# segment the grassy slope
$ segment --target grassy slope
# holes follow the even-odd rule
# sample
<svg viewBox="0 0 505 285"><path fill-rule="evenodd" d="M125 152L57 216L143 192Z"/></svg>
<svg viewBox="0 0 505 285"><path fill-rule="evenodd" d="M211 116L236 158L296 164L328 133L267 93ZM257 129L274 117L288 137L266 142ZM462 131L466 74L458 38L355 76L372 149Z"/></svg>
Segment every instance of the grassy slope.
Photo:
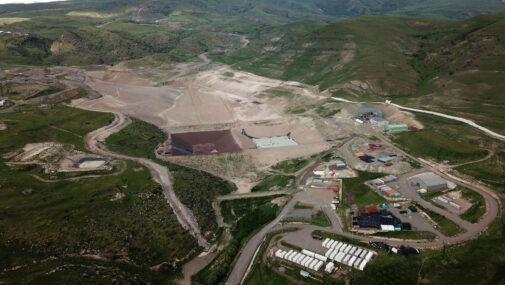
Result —
<svg viewBox="0 0 505 285"><path fill-rule="evenodd" d="M2 132L0 139L0 151L5 152L12 151L21 147L28 143L57 141L55 142L74 144L78 150L84 150L82 137L89 132L107 124L113 120L112 114L85 111L71 108L60 105L48 105L45 107L27 105L18 108L12 113L6 113L0 114L0 118L4 121L8 129Z"/></svg>
<svg viewBox="0 0 505 285"><path fill-rule="evenodd" d="M20 270L0 273L0 281L18 282L62 282L71 276L74 282L96 282L112 276L126 280L134 278L159 282L173 278L175 270L169 266L166 271L150 272L147 267L175 258L183 258L197 243L182 229L164 198L157 184L152 181L147 169L132 170L139 167L128 163L125 172L119 175L85 179L79 182L67 181L44 183L32 178L30 168L11 170L1 160L0 165L0 217L0 269L22 265L27 265ZM1 114L0 118L7 120L8 128L1 137L1 152L5 153L30 142L54 141L73 144L82 149L82 136L87 133L109 122L113 118L108 114L91 112L60 106L49 106L45 108L30 106L20 108L18 112ZM108 261L97 265L84 258L61 256L65 254L78 254L83 250L88 250L112 257L126 253L134 265L129 265ZM72 264L56 274L43 276L48 272L64 264ZM114 202L109 200L119 191L126 196L121 200ZM62 258L42 263L33 263L54 255ZM33 193L25 195L20 192L31 188ZM73 133L53 129L49 126L61 128ZM97 277L95 271L103 275ZM82 276L86 272L88 277Z"/></svg>
<svg viewBox="0 0 505 285"><path fill-rule="evenodd" d="M170 163L157 160L158 163L166 165L170 170L174 179L174 189L180 200L192 210L196 217L200 226L204 232L214 232L217 228L216 218L211 203L216 196L228 194L235 190L235 185L229 182L205 172L191 169ZM154 150L157 145L165 140L166 134L156 127L142 121L134 119L132 124L129 125L121 131L110 136L106 142L109 148L118 152L134 156L155 159Z"/></svg>
<svg viewBox="0 0 505 285"><path fill-rule="evenodd" d="M452 164L473 161L485 157L488 153L484 146L491 140L484 137L482 139L479 132L472 128L464 124L454 121L446 120L433 116L416 114L416 118L424 124L425 129L402 133L394 134L392 138L394 142L404 147L407 151L415 156L434 159L440 161L448 161Z"/></svg>
<svg viewBox="0 0 505 285"><path fill-rule="evenodd" d="M417 72L409 65L410 55L416 50L419 40L413 36L420 31L424 31L437 26L444 22L439 20L429 20L392 17L370 17L364 16L345 20L324 26L319 23L309 22L309 25L293 24L273 30L270 28L259 32L266 35L259 38L260 43L251 46L245 52L241 51L229 56L218 58L226 63L234 63L239 68L273 77L289 80L295 80L315 85L319 85L321 89L325 89L346 83L352 80L366 81L374 86L375 93L408 94L415 91L417 80ZM265 51L265 46L270 46L269 50ZM276 41L271 39L281 38Z"/></svg>
<svg viewBox="0 0 505 285"><path fill-rule="evenodd" d="M198 284L221 284L225 282L228 275L231 271L233 262L238 256L240 250L251 236L264 225L273 220L279 213L281 209L277 204L270 203L263 198L248 199L232 200L223 202L225 212L223 214L228 221L231 217L230 210L236 211L241 214L233 223L231 229L232 238L226 246L216 257L210 264L197 274L192 277L192 281ZM251 207L245 207L244 203L250 203Z"/></svg>

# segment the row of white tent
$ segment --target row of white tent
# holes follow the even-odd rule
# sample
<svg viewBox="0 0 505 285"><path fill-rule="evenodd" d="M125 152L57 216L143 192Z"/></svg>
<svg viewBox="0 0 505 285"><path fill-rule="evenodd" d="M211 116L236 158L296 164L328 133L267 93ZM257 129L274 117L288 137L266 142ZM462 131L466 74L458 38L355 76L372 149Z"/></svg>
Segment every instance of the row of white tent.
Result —
<svg viewBox="0 0 505 285"><path fill-rule="evenodd" d="M319 258L317 258L315 253L311 252L315 256L310 256L293 250L285 251L279 248L275 253L276 257L290 261L309 269L317 271L321 268L324 262L327 258L321 255L317 254L318 257L324 258L324 261Z"/></svg>
<svg viewBox="0 0 505 285"><path fill-rule="evenodd" d="M374 253L365 249L342 242L339 242L328 238L323 241L322 246L329 249L325 254L327 258L349 266L352 266L360 270L364 270L364 269L367 264L371 259L373 257Z"/></svg>

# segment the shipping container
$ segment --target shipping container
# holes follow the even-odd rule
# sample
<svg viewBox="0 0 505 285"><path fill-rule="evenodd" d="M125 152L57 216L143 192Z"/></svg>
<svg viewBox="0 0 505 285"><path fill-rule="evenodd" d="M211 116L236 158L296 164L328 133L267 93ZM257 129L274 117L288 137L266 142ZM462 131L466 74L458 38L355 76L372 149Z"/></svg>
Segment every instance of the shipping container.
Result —
<svg viewBox="0 0 505 285"><path fill-rule="evenodd" d="M319 184L323 183L323 180L321 179L313 179L313 183L315 183Z"/></svg>
<svg viewBox="0 0 505 285"><path fill-rule="evenodd" d="M349 254L354 255L354 254L357 249L357 248L353 246L349 252Z"/></svg>
<svg viewBox="0 0 505 285"><path fill-rule="evenodd" d="M330 241L329 237L328 239L327 237L322 243L322 247L328 248L327 245Z"/></svg>
<svg viewBox="0 0 505 285"><path fill-rule="evenodd" d="M347 264L348 266L352 266L356 260L357 258L354 256L352 256L348 262Z"/></svg>
<svg viewBox="0 0 505 285"><path fill-rule="evenodd" d="M339 252L337 256L335 258L336 261L340 263L340 261L341 263L345 255L343 252Z"/></svg>
<svg viewBox="0 0 505 285"><path fill-rule="evenodd" d="M460 205L455 203L451 201L449 204L450 205L453 207L457 209L460 209L462 207Z"/></svg>
<svg viewBox="0 0 505 285"><path fill-rule="evenodd" d="M336 250L330 255L329 259L330 259L334 260L336 256L340 253L340 252Z"/></svg>
<svg viewBox="0 0 505 285"><path fill-rule="evenodd" d="M305 266L305 264L309 259L311 257L307 256L299 263L303 266Z"/></svg>
<svg viewBox="0 0 505 285"><path fill-rule="evenodd" d="M330 262L326 264L325 268L325 272L330 273L332 273L335 268L335 266L333 262Z"/></svg>
<svg viewBox="0 0 505 285"><path fill-rule="evenodd" d="M315 255L314 257L324 262L328 261L327 260L327 257L324 256L319 254L315 254Z"/></svg>
<svg viewBox="0 0 505 285"><path fill-rule="evenodd" d="M368 262L367 260L363 260L359 266L359 267L358 269L362 271L363 271Z"/></svg>
<svg viewBox="0 0 505 285"><path fill-rule="evenodd" d="M317 263L320 262L319 260L315 259L314 260L311 264L310 262L309 268L314 270Z"/></svg>
<svg viewBox="0 0 505 285"><path fill-rule="evenodd" d="M302 253L308 256L313 257L314 257L315 253L311 251L304 249L302 249Z"/></svg>
<svg viewBox="0 0 505 285"><path fill-rule="evenodd" d="M340 251L340 250L344 244L345 243L339 242L335 247L336 250Z"/></svg>
<svg viewBox="0 0 505 285"><path fill-rule="evenodd" d="M362 261L362 260L361 258L357 258L353 265L353 267L358 268L359 268L359 266Z"/></svg>
<svg viewBox="0 0 505 285"><path fill-rule="evenodd" d="M349 252L352 248L352 247L353 246L349 245L345 248L344 253L348 254Z"/></svg>
<svg viewBox="0 0 505 285"><path fill-rule="evenodd" d="M358 249L355 253L354 255L359 257L363 250L362 248L358 248Z"/></svg>
<svg viewBox="0 0 505 285"><path fill-rule="evenodd" d="M295 261L303 254L299 253L296 253L293 257L291 261L293 262L297 262Z"/></svg>
<svg viewBox="0 0 505 285"><path fill-rule="evenodd" d="M329 257L334 250L332 249L330 249L326 251L325 256L328 257Z"/></svg>

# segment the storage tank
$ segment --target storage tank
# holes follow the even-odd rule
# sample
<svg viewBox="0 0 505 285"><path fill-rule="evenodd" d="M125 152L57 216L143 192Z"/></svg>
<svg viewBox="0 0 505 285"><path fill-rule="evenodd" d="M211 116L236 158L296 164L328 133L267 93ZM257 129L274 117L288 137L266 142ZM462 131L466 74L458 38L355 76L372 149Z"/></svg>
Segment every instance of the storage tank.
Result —
<svg viewBox="0 0 505 285"><path fill-rule="evenodd" d="M308 256L313 257L314 257L315 253L311 251L304 249L302 249L302 253Z"/></svg>
<svg viewBox="0 0 505 285"><path fill-rule="evenodd" d="M328 261L327 260L327 257L324 256L319 254L315 254L315 255L314 257L324 262Z"/></svg>
<svg viewBox="0 0 505 285"><path fill-rule="evenodd" d="M352 266L354 262L355 262L357 258L354 256L352 256L348 262L347 264L348 266Z"/></svg>

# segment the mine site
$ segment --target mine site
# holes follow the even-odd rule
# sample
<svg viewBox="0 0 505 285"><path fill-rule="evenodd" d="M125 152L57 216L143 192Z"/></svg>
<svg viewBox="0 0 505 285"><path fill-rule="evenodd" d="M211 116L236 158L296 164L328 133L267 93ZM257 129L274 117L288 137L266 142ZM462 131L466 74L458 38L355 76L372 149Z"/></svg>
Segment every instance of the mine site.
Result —
<svg viewBox="0 0 505 285"><path fill-rule="evenodd" d="M12 82L27 81L36 83L16 91L19 99L12 101L14 105L37 105L64 101L72 107L86 110L115 113L117 121L96 136L83 138L87 144L99 143L131 122L129 117L144 121L157 127L165 133L167 138L150 151L161 160L205 171L234 183L238 187L234 193L219 197L213 206L219 221L223 204L239 199L264 199L291 196L289 201L283 200L280 215L247 243L228 279L228 284L237 284L246 274L257 247L267 232L277 233L280 227L293 229L267 244L260 257L270 266L284 270L300 270L302 277L320 281L327 277L337 278L353 270L364 271L380 250L407 255L419 253L419 249L463 241L478 234L497 210L493 198L484 190L454 179L448 172L441 171L435 162L428 162L400 149L391 139L392 135L425 128L413 114L387 103L356 103L339 101L311 86L293 82L284 82L234 70L221 64L205 62L170 67L174 72L165 83L150 81L147 70L139 73L124 66L113 67L32 69L23 71L24 77L18 76L20 70L6 70ZM10 167L33 164L42 166L46 176L55 178L57 173L107 174L123 167L116 160L128 157L113 154L98 144L94 147L98 155L92 155L76 150L70 145L45 142L29 144L4 156ZM173 195L169 204L179 213L180 222L188 228L211 256L215 254L200 229L198 219ZM488 207L481 221L473 225L459 217L476 202L464 194L474 190L485 198ZM90 95L82 97L75 92L60 91L60 95L36 96L37 101L29 98L49 85L64 90L82 88ZM455 225L454 229L439 228L441 221L431 215L448 217ZM331 111L323 115L307 106L324 105ZM348 178L362 183L349 188ZM301 106L307 108L300 114L292 111ZM338 242L343 237L352 239L352 243ZM204 262L206 254L191 262ZM123 198L119 192L111 201ZM367 242L359 246L352 245L360 242Z"/></svg>
<svg viewBox="0 0 505 285"><path fill-rule="evenodd" d="M504 44L500 41L505 20L501 1L439 3L413 0L394 4L335 1L167 1L119 1L47 0L24 4L0 3L0 284L194 284L198 285L327 284L503 284L504 230L503 218L505 145L502 88Z"/></svg>

